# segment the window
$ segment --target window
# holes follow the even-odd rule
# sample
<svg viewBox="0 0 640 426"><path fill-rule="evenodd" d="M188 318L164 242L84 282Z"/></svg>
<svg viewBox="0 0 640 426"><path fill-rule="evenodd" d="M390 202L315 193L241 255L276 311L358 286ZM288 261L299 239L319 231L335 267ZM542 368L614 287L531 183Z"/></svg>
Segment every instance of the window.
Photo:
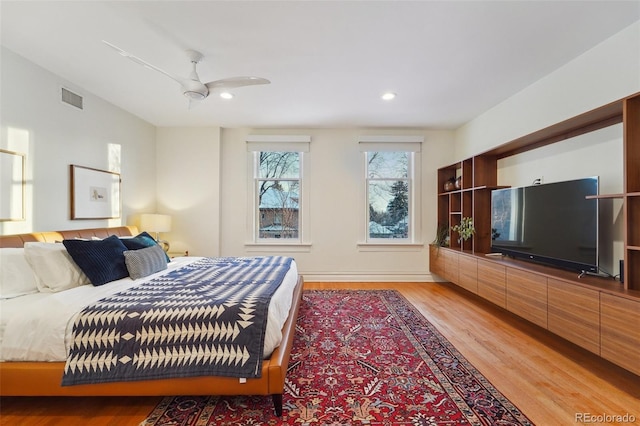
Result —
<svg viewBox="0 0 640 426"><path fill-rule="evenodd" d="M416 213L419 206L419 160L420 144L413 141L407 143L388 141L395 139L387 137L373 141L360 143L360 150L364 153L365 165L366 232L365 241L369 243L413 243L416 235L419 235L419 214Z"/></svg>
<svg viewBox="0 0 640 426"><path fill-rule="evenodd" d="M254 153L256 160L255 184L256 188L258 213L257 230L258 239L299 239L300 193L300 173L301 153L295 152L260 151Z"/></svg>
<svg viewBox="0 0 640 426"><path fill-rule="evenodd" d="M310 136L298 136L252 135L247 138L251 175L249 180L251 188L249 192L251 199L250 203L253 213L249 219L248 230L251 244L263 245L275 244L281 246L285 244L302 245L305 237L309 233L304 231L305 224L304 181L304 164L305 154L309 152Z"/></svg>
<svg viewBox="0 0 640 426"><path fill-rule="evenodd" d="M368 240L377 239L407 239L409 235L409 227L411 222L409 205L411 180L409 178L413 153L401 151L393 152L374 151L366 153L367 181L368 226Z"/></svg>

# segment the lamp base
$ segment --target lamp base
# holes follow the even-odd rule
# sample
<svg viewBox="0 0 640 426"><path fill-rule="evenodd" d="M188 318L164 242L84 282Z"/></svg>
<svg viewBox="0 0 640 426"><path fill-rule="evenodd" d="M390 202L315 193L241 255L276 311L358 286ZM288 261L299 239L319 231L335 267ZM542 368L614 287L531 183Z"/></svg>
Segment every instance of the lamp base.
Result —
<svg viewBox="0 0 640 426"><path fill-rule="evenodd" d="M170 247L170 245L168 241L164 240L156 240L156 241L162 248L165 252L168 252Z"/></svg>

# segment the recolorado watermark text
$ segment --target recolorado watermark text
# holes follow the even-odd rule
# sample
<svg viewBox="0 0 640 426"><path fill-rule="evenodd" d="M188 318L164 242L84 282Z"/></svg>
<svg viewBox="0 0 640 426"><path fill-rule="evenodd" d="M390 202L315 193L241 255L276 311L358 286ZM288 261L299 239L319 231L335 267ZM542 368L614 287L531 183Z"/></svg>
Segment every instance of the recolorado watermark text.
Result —
<svg viewBox="0 0 640 426"><path fill-rule="evenodd" d="M575 413L575 421L581 423L585 424L594 423L632 423L636 421L636 417L632 414L628 413L622 414L610 414L604 413L600 414L586 413Z"/></svg>

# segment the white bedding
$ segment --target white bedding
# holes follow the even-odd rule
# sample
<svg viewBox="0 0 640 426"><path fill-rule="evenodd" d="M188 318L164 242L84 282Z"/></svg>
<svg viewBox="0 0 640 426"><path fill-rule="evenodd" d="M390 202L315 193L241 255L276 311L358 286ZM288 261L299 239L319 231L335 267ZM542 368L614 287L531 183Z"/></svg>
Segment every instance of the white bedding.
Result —
<svg viewBox="0 0 640 426"><path fill-rule="evenodd" d="M180 257L172 260L168 265L168 269L135 281L130 278L125 278L100 286L84 285L56 293L36 293L9 299L0 300L0 361L66 361L69 349L69 343L76 315L87 305L108 296L164 274L172 270L200 259L199 257ZM297 266L293 260L290 269L286 275L282 284L276 291L271 300L269 307L264 349L264 355L266 359L279 344L282 338L281 330L288 315L292 301L292 294L298 278Z"/></svg>

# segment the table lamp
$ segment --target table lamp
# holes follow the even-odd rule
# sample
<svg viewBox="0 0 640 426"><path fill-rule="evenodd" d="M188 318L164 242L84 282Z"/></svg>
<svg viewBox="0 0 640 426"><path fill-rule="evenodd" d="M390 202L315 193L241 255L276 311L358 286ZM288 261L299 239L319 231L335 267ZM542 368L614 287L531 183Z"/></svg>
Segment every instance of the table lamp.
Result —
<svg viewBox="0 0 640 426"><path fill-rule="evenodd" d="M165 240L159 240L159 233L164 232L169 232L171 229L171 216L159 214L142 214L140 219L141 227L144 231L155 233L155 241L161 246L165 252L168 252L170 244Z"/></svg>

